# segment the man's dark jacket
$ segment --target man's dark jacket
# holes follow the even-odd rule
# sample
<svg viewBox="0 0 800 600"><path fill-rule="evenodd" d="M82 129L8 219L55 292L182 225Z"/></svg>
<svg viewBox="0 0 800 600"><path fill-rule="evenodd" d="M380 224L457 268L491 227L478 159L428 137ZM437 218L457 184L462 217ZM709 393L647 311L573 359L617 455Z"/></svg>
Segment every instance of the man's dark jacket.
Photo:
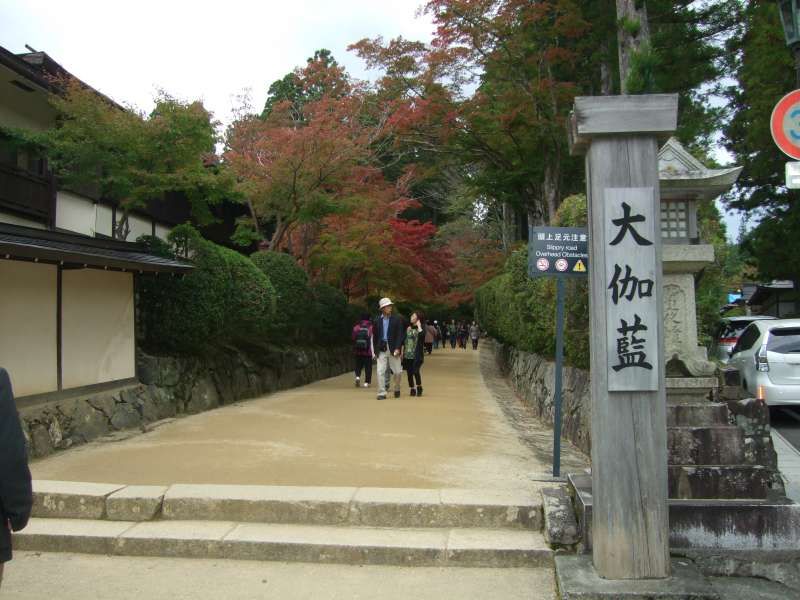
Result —
<svg viewBox="0 0 800 600"><path fill-rule="evenodd" d="M11 532L6 524L10 522L11 530L17 531L25 527L29 519L32 506L32 495L31 476L28 465L25 441L16 407L8 374L4 369L0 367L0 541L0 562L6 562L11 559Z"/></svg>
<svg viewBox="0 0 800 600"><path fill-rule="evenodd" d="M388 338L388 347L391 354L396 350L401 350L405 337L405 329L403 319L395 315L391 315L387 332ZM380 352L381 344L383 337L383 316L381 315L373 322L374 332L375 355L377 356Z"/></svg>

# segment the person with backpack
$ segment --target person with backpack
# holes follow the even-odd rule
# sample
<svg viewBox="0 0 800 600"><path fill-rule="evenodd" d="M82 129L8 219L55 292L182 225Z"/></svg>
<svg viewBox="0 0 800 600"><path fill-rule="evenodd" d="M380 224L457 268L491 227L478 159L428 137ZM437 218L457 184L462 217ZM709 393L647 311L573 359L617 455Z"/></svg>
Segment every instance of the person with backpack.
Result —
<svg viewBox="0 0 800 600"><path fill-rule="evenodd" d="M423 392L420 369L424 361L424 355L423 348L425 344L426 328L421 314L413 313L410 318L410 323L407 328L403 345L403 352L402 365L407 374L408 382L410 390L410 396L422 396Z"/></svg>
<svg viewBox="0 0 800 600"><path fill-rule="evenodd" d="M356 364L355 369L355 386L367 388L371 384L372 374L372 363L374 356L374 343L373 326L367 314L362 314L359 322L353 327L352 334ZM364 373L364 380L362 385L361 378L362 369Z"/></svg>

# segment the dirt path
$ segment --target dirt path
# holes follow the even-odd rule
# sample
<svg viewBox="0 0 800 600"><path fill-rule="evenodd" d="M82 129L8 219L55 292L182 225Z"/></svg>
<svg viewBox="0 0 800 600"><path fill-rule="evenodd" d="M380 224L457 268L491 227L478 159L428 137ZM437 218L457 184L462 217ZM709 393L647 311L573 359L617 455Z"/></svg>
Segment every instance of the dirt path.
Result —
<svg viewBox="0 0 800 600"><path fill-rule="evenodd" d="M517 488L526 486L532 476L549 472L549 451L538 452L522 442L481 375L478 351L440 350L426 359L423 369L424 398L409 398L405 381L401 399L375 400L375 388L356 389L349 374L177 420L141 435L116 443L93 443L32 463L33 478L140 484L202 483L335 486ZM547 429L542 427L541 440L548 440Z"/></svg>

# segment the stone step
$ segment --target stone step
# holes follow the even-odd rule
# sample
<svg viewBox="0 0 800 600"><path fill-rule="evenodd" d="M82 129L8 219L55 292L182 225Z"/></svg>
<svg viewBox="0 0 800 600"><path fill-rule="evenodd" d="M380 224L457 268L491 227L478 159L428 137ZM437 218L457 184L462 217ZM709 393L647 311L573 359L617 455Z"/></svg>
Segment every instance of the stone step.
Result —
<svg viewBox="0 0 800 600"><path fill-rule="evenodd" d="M668 466L668 494L670 499L765 499L770 489L771 472L763 466L751 465L736 465L720 466L698 465L696 466Z"/></svg>
<svg viewBox="0 0 800 600"><path fill-rule="evenodd" d="M797 550L800 533L800 504L762 500L722 500L718 499L684 500L669 499L669 510L670 548L717 551L783 551ZM593 500L591 489L591 476L584 474L569 475L570 487L573 493L580 538L579 551L586 552L592 548L591 532Z"/></svg>
<svg viewBox="0 0 800 600"><path fill-rule="evenodd" d="M744 433L739 427L727 425L716 425L699 427L671 427L667 428L668 460L669 465L740 465L746 463L745 456Z"/></svg>
<svg viewBox="0 0 800 600"><path fill-rule="evenodd" d="M169 487L42 481L34 481L34 501L33 516L45 518L72 518L144 521L155 519L289 524L342 525L378 527L497 528L541 530L543 517L540 487L534 486L522 491L443 489L205 485L176 484Z"/></svg>
<svg viewBox="0 0 800 600"><path fill-rule="evenodd" d="M14 536L14 546L17 550L137 556L228 559L271 561L376 565L481 567L531 567L553 565L553 553L540 532L502 529L398 529L201 521L160 521L140 522L73 519L33 518L25 529Z"/></svg>
<svg viewBox="0 0 800 600"><path fill-rule="evenodd" d="M667 404L667 427L697 427L717 425L730 425L729 414L727 405L723 403L702 402L693 404Z"/></svg>

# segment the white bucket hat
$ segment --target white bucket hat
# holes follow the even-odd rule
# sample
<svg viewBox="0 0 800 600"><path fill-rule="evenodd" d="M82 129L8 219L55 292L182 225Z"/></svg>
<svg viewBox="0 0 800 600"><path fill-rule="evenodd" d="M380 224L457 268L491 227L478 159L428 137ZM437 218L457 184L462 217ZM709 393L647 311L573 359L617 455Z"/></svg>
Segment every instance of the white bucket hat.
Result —
<svg viewBox="0 0 800 600"><path fill-rule="evenodd" d="M379 309L381 309L387 306L393 305L392 301L387 297L383 297L379 302Z"/></svg>

